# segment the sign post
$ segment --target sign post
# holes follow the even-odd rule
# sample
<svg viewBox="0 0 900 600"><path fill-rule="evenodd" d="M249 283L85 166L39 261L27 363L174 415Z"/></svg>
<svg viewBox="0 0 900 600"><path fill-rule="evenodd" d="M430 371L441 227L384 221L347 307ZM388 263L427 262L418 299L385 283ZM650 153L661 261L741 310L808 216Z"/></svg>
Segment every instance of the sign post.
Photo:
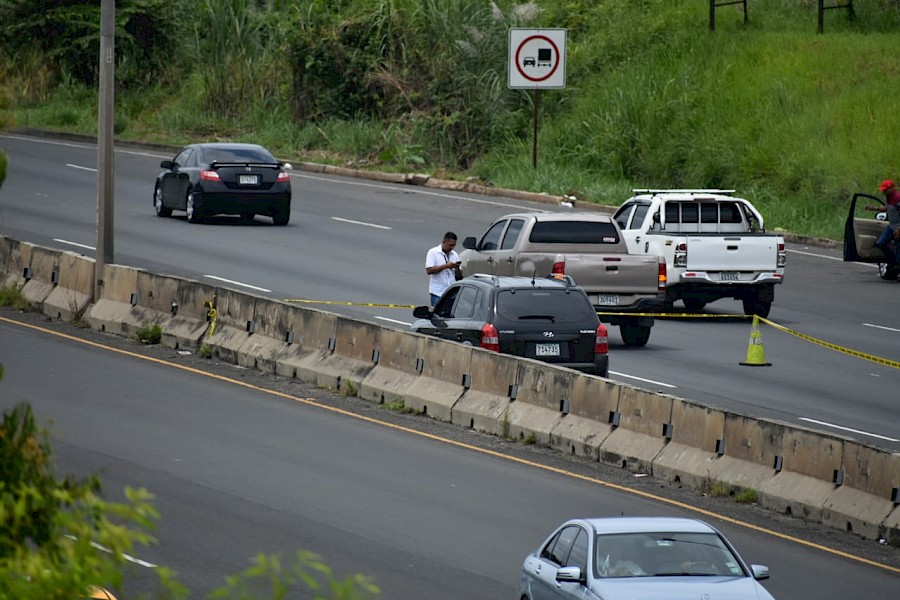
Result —
<svg viewBox="0 0 900 600"><path fill-rule="evenodd" d="M560 89L565 87L566 72L565 67L567 29L532 29L510 28L509 33L509 54L508 87L512 89L534 89L533 139L532 160L533 169L537 168L537 146L538 114L541 88Z"/></svg>

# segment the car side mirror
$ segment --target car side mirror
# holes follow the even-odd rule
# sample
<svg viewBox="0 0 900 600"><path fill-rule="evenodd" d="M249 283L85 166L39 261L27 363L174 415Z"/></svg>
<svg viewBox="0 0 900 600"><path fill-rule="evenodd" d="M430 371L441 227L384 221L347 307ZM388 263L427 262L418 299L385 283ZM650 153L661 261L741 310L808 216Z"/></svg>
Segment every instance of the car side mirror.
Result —
<svg viewBox="0 0 900 600"><path fill-rule="evenodd" d="M585 579L582 575L580 567L564 567L557 570L556 577L556 582L564 582L585 583Z"/></svg>
<svg viewBox="0 0 900 600"><path fill-rule="evenodd" d="M430 319L432 314L431 308L428 306L416 306L413 311L413 317L421 319Z"/></svg>
<svg viewBox="0 0 900 600"><path fill-rule="evenodd" d="M160 162L160 167L164 169L171 169L174 165L174 164L172 160L164 160Z"/></svg>
<svg viewBox="0 0 900 600"><path fill-rule="evenodd" d="M475 237L466 237L463 241L463 248L468 249L476 249L477 241Z"/></svg>
<svg viewBox="0 0 900 600"><path fill-rule="evenodd" d="M757 580L762 580L769 579L769 567L762 565L755 564L751 565L751 569L753 577Z"/></svg>

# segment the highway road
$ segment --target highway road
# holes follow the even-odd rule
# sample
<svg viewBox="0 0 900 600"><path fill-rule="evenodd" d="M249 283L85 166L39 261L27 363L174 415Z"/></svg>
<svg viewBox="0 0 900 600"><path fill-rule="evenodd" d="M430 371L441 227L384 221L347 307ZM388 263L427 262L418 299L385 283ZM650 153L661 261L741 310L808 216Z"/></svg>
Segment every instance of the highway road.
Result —
<svg viewBox="0 0 900 600"><path fill-rule="evenodd" d="M115 262L186 277L275 298L364 303L411 305L427 302L424 254L449 229L461 236L480 235L495 216L522 209L572 210L499 198L294 171L292 224L282 229L261 216L249 226L225 216L204 225L191 225L179 214L163 220L155 216L151 203L153 184L164 152L119 147L116 153ZM611 379L705 403L734 412L778 420L846 436L893 451L900 451L900 413L892 391L900 387L900 370L865 358L869 356L900 362L900 322L895 316L900 284L880 280L872 266L840 262L839 251L789 243L786 282L778 287L770 319L799 335L763 325L761 330L765 354L772 367L743 367L751 329L737 302L728 300L712 303L702 317L658 320L647 348L626 348L611 327ZM10 157L8 178L0 193L0 235L93 256L96 243L96 148L93 144L8 135L0 137L0 146ZM412 320L411 310L322 303L318 307L404 329ZM843 348L864 356L853 356L833 348Z"/></svg>
<svg viewBox="0 0 900 600"><path fill-rule="evenodd" d="M99 473L108 496L117 499L126 485L149 488L162 515L156 544L138 550L119 598L131 598L154 589L150 569L160 565L173 569L195 598L201 598L261 552L288 556L299 549L316 551L342 577L357 571L374 577L385 600L513 599L520 561L555 525L572 516L621 515L697 516L713 523L732 539L748 561L770 565L773 578L763 583L778 599L862 598L892 600L900 583L900 554L890 548L787 518L682 491L680 504L652 479L634 479L620 470L571 460L525 445L501 441L424 418L391 413L361 400L330 395L304 385L130 341L0 309L0 360L6 368L0 387L0 409L7 410L17 401L29 400L41 425L50 425L58 475ZM860 546L882 553L873 560L861 558ZM704 507L704 514L691 509L687 503Z"/></svg>

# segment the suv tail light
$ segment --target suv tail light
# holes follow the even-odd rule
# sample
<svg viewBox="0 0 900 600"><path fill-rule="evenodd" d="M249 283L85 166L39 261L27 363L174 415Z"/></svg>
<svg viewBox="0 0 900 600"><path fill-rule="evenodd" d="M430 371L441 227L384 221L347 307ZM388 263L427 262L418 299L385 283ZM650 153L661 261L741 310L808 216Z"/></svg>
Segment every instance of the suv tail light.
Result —
<svg viewBox="0 0 900 600"><path fill-rule="evenodd" d="M595 339L594 353L602 355L608 354L608 332L606 326L602 323L597 327Z"/></svg>
<svg viewBox="0 0 900 600"><path fill-rule="evenodd" d="M499 336L496 328L491 324L485 324L481 331L481 337L480 346L486 349L498 352L500 351L499 340Z"/></svg>
<svg viewBox="0 0 900 600"><path fill-rule="evenodd" d="M661 291L665 291L667 284L667 268L665 258L662 256L658 256L658 289Z"/></svg>
<svg viewBox="0 0 900 600"><path fill-rule="evenodd" d="M222 181L217 171L213 170L202 170L200 174L201 180L212 181Z"/></svg>

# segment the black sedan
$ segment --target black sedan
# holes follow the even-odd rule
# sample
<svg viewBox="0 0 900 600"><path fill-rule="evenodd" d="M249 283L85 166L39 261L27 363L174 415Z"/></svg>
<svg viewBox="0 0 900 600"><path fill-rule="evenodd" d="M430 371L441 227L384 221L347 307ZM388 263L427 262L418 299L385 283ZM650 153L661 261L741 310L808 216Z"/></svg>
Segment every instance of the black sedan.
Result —
<svg viewBox="0 0 900 600"><path fill-rule="evenodd" d="M171 216L173 210L186 211L188 222L201 223L209 216L221 214L238 215L245 221L253 220L257 214L271 217L275 225L287 225L290 219L291 187L288 164L278 160L265 148L259 145L242 143L203 143L186 146L173 159L160 162L163 170L157 177L153 201L156 214L161 217Z"/></svg>

